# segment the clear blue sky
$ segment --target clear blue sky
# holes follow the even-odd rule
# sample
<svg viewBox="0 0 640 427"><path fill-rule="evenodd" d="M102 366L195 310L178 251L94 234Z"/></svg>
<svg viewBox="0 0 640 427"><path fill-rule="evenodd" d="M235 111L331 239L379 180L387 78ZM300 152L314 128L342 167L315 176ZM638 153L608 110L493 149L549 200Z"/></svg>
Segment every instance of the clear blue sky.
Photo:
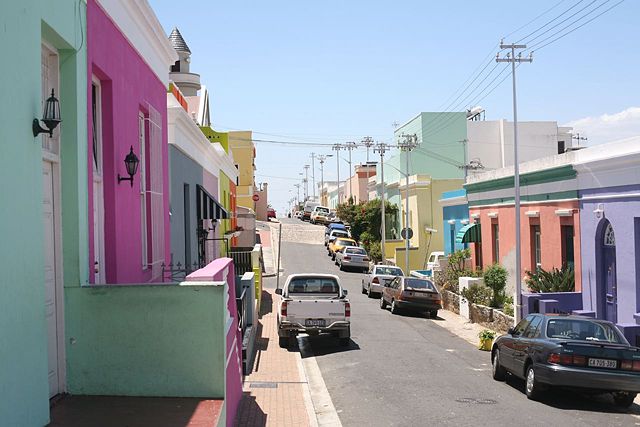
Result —
<svg viewBox="0 0 640 427"><path fill-rule="evenodd" d="M556 0L535 1L491 0L483 2L342 0L316 1L230 1L184 0L180 2L149 0L167 33L177 25L192 51L192 71L200 74L211 95L212 121L217 130L242 129L254 130L254 138L329 143L359 140L366 135L391 142L394 122L405 122L420 111L439 111L445 102L504 37L560 1ZM524 120L557 120L560 124L590 116L612 114L640 104L639 54L640 28L640 1L628 0L566 37L534 54L534 62L518 68L519 119ZM257 142L257 182L270 182L271 202L280 213L286 205L303 164L310 163L309 152L330 153L328 148L283 146ZM512 118L510 79L480 103L487 111L487 119ZM578 2L566 0L548 14L509 37L507 41L523 37ZM581 15L607 0L584 0L554 24L594 2ZM584 22L619 1L612 0L580 22ZM335 161L325 171L325 179L335 179ZM353 154L356 161L364 160L364 153ZM569 20L536 41L562 28ZM347 165L343 162L342 177L347 174ZM276 179L265 176L292 178Z"/></svg>

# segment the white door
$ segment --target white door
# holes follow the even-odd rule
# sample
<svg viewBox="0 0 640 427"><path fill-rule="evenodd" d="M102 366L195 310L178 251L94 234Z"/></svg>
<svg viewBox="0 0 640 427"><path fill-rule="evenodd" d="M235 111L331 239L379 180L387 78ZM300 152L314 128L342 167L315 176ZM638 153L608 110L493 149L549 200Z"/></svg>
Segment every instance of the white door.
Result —
<svg viewBox="0 0 640 427"><path fill-rule="evenodd" d="M43 206L45 273L45 282L46 298L45 302L48 344L48 362L49 396L54 396L60 392L60 381L58 367L59 360L58 335L57 296L58 289L57 282L58 275L56 253L57 240L56 231L56 201L54 197L54 186L55 179L53 171L53 162L43 161Z"/></svg>
<svg viewBox="0 0 640 427"><path fill-rule="evenodd" d="M44 248L45 306L47 333L49 396L51 397L63 391L64 377L63 316L62 291L62 266L60 200L60 160L59 156L60 138L60 130L58 127L51 138L48 134L41 134L43 162L42 175L43 179L42 192ZM53 88L59 98L58 61L58 56L55 50L43 43L42 48L42 82L43 104Z"/></svg>
<svg viewBox="0 0 640 427"><path fill-rule="evenodd" d="M94 78L92 86L92 108L93 132L92 139L93 165L93 225L94 259L93 265L94 271L94 284L102 284L106 283L105 257L104 240L104 208L103 185L102 147L101 108L101 88L98 80Z"/></svg>

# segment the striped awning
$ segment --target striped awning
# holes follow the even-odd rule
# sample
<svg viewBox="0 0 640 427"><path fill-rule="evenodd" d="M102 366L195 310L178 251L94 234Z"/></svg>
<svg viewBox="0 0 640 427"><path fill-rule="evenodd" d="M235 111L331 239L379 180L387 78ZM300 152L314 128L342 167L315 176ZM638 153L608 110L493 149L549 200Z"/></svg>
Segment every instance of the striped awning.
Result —
<svg viewBox="0 0 640 427"><path fill-rule="evenodd" d="M459 230L456 236L456 243L476 243L481 242L481 233L480 224L476 223L466 225Z"/></svg>
<svg viewBox="0 0 640 427"><path fill-rule="evenodd" d="M201 185L196 185L196 207L199 221L208 219L212 220L229 218L229 214L223 206L219 204L217 200L206 191Z"/></svg>

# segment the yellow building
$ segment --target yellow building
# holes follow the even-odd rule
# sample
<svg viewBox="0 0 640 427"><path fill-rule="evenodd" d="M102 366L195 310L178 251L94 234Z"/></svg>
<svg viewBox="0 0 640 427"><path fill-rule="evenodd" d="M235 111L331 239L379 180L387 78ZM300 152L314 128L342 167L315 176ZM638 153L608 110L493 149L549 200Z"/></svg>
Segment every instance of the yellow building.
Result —
<svg viewBox="0 0 640 427"><path fill-rule="evenodd" d="M409 193L409 225L413 232L413 236L410 240L410 249L409 270L406 269L405 260L405 245L404 240L389 240L385 251L387 258L394 257L395 263L406 271L423 269L426 264L428 255L435 251L444 251L444 233L442 229L443 219L442 209L438 202L440 195L444 192L462 188L463 179L433 179L427 175L411 175L409 179L408 189ZM404 177L399 183L395 183L401 196L400 223L400 230L404 227L406 215L406 194L407 188Z"/></svg>
<svg viewBox="0 0 640 427"><path fill-rule="evenodd" d="M228 131L228 145L233 154L234 160L238 169L238 182L236 192L237 205L247 207L255 212L255 203L253 200L253 196L256 190L255 185L255 159L256 153L255 146L252 140L252 131Z"/></svg>

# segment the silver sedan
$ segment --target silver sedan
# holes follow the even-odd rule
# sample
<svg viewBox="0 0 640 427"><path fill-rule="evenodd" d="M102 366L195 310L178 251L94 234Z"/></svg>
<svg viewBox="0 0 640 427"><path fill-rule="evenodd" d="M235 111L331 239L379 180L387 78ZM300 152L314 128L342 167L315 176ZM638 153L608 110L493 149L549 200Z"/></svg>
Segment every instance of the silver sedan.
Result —
<svg viewBox="0 0 640 427"><path fill-rule="evenodd" d="M362 281L362 293L368 295L368 297L372 298L376 295L382 295L385 283L390 283L395 277L404 276L402 269L396 266L377 264L370 267L368 273Z"/></svg>
<svg viewBox="0 0 640 427"><path fill-rule="evenodd" d="M352 247L348 246L337 252L335 258L335 264L338 265L341 271L345 270L347 268L357 269L363 271L363 272L368 271L370 259L365 249L358 247Z"/></svg>

